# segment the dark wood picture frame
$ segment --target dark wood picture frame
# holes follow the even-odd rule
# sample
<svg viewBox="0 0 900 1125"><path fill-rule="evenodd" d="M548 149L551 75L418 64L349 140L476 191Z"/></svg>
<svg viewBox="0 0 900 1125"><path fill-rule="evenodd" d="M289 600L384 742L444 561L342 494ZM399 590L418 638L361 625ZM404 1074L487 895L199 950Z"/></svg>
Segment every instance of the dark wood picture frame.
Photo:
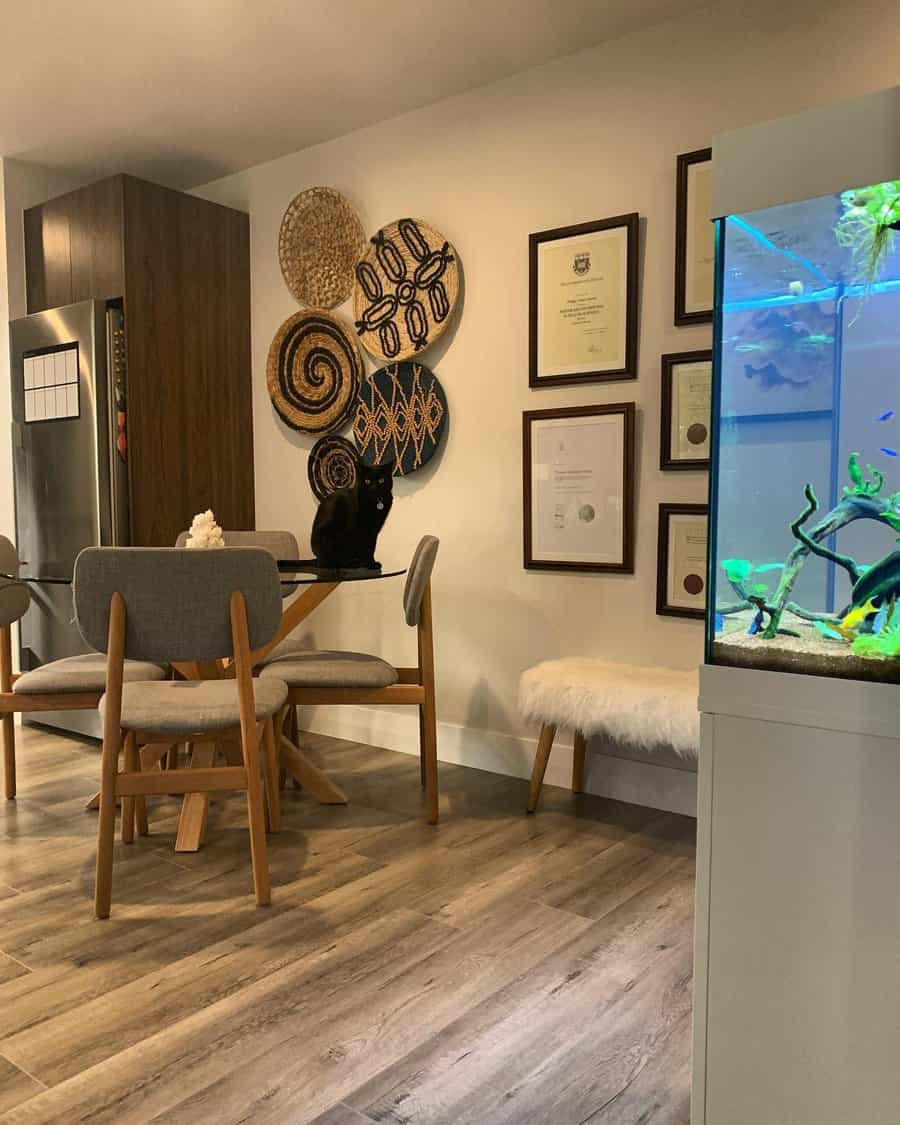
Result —
<svg viewBox="0 0 900 1125"><path fill-rule="evenodd" d="M712 160L712 148L704 148L677 156L676 189L675 290L674 325L683 326L713 323L713 310L686 312L686 283L689 171L692 165L708 162Z"/></svg>
<svg viewBox="0 0 900 1125"><path fill-rule="evenodd" d="M634 573L635 425L636 407L634 402L627 402L527 411L523 412L523 566L528 570L589 572ZM534 420L586 417L619 414L623 420L623 459L622 562L613 563L551 561L535 560L533 556L532 529L532 451L531 430Z"/></svg>
<svg viewBox="0 0 900 1125"><path fill-rule="evenodd" d="M708 505L687 503L661 503L659 507L657 551L657 579L656 612L660 615L699 619L705 619L706 610L673 606L667 603L669 556L669 527L671 516L675 515L704 516L708 517ZM707 573L705 568L703 578L704 584L707 584Z"/></svg>
<svg viewBox="0 0 900 1125"><path fill-rule="evenodd" d="M640 220L637 211L605 219L533 233L529 235L529 387L536 388L633 379L637 378L639 296L638 288ZM624 366L613 370L538 376L538 323L539 291L538 248L542 243L624 227L627 233L626 272L626 292L625 359Z"/></svg>
<svg viewBox="0 0 900 1125"><path fill-rule="evenodd" d="M673 458L671 444L672 422L672 404L674 384L674 370L679 366L691 363L712 362L713 353L711 349L662 354L661 359L661 386L660 469L666 471L686 471L709 470L710 458ZM707 423L711 427L711 417Z"/></svg>

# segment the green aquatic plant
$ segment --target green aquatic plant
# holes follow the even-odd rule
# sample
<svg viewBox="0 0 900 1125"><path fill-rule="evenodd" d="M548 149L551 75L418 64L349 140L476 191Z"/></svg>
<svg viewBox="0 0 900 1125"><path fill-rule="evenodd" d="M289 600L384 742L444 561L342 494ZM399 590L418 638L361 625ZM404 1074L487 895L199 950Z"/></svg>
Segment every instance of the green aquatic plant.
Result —
<svg viewBox="0 0 900 1125"><path fill-rule="evenodd" d="M742 559L725 559L720 563L730 583L744 583L750 575L753 569L750 560Z"/></svg>
<svg viewBox="0 0 900 1125"><path fill-rule="evenodd" d="M861 656L894 657L900 656L900 630L883 631L877 635L871 634L862 634L853 641L851 648L854 653Z"/></svg>
<svg viewBox="0 0 900 1125"><path fill-rule="evenodd" d="M866 467L872 478L866 481L859 466L859 452L852 452L849 457L848 464L848 474L852 483L852 487L845 486L843 490L845 495L852 496L874 496L879 494L884 482L884 475L869 463Z"/></svg>
<svg viewBox="0 0 900 1125"><path fill-rule="evenodd" d="M835 227L835 236L839 245L849 249L856 273L856 280L864 284L868 290L879 275L885 258L893 249L894 233L900 226L900 181L890 181L842 193L841 197L842 213Z"/></svg>

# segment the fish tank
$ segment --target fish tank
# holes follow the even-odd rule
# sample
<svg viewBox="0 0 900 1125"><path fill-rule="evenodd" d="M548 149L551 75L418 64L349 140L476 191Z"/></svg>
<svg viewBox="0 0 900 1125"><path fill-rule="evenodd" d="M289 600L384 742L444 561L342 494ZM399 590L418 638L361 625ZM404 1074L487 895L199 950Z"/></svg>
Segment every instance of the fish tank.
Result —
<svg viewBox="0 0 900 1125"><path fill-rule="evenodd" d="M717 219L717 265L710 504L710 567L707 608L707 662L715 664L865 680L900 682L900 258L900 181L849 187L843 192Z"/></svg>

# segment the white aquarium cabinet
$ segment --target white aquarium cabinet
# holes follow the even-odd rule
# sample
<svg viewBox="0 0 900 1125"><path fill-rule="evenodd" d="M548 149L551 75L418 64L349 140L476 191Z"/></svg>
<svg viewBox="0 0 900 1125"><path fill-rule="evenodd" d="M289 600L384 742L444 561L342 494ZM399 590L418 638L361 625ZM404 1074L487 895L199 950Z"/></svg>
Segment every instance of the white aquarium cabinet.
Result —
<svg viewBox="0 0 900 1125"><path fill-rule="evenodd" d="M708 666L701 669L701 734L695 982L693 1125L897 1125L900 1113L900 686Z"/></svg>

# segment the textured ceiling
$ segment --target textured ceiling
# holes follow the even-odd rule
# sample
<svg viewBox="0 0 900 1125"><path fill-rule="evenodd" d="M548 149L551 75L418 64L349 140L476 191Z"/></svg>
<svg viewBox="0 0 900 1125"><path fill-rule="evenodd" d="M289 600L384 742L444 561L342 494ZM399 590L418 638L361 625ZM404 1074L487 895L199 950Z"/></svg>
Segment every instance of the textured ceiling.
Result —
<svg viewBox="0 0 900 1125"><path fill-rule="evenodd" d="M124 170L178 187L190 187L393 116L604 41L705 6L702 0L439 0L143 0L6 0L2 7L3 39L0 56L0 154L93 176Z"/></svg>

